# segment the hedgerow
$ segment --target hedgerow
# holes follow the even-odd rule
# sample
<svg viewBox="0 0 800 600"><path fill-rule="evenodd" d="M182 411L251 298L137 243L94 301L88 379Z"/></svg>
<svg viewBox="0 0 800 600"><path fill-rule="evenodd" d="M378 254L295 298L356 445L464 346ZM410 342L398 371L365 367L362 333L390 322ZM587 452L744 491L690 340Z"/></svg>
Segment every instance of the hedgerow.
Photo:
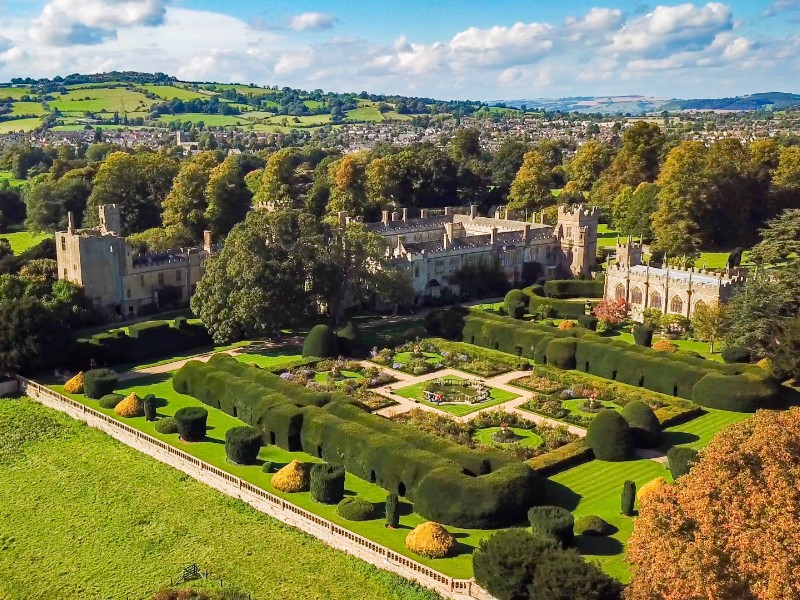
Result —
<svg viewBox="0 0 800 600"><path fill-rule="evenodd" d="M548 297L561 299L576 298L602 298L604 294L604 281L600 279L592 280L552 280L545 282L543 290Z"/></svg>

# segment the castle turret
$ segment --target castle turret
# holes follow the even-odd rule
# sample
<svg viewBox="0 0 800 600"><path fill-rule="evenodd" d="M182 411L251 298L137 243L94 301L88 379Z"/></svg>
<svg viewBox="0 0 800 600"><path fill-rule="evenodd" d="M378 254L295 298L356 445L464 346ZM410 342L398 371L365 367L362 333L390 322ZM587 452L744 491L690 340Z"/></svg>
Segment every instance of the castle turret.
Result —
<svg viewBox="0 0 800 600"><path fill-rule="evenodd" d="M635 242L629 237L625 243L621 243L618 239L616 246L616 264L622 268L626 268L643 264L643 247L641 242Z"/></svg>
<svg viewBox="0 0 800 600"><path fill-rule="evenodd" d="M561 267L568 270L574 275L588 275L596 263L597 241L597 234L600 212L596 207L588 208L583 204L567 206L559 206L556 230L563 257Z"/></svg>
<svg viewBox="0 0 800 600"><path fill-rule="evenodd" d="M115 204L108 205L102 205L99 209L100 229L102 234L110 234L121 235L121 220L119 207Z"/></svg>

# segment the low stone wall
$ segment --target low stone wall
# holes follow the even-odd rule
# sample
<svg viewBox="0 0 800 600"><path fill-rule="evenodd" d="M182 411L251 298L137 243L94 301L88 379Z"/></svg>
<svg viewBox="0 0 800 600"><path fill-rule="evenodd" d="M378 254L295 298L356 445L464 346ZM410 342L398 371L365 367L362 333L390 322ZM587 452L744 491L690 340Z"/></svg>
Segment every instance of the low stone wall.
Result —
<svg viewBox="0 0 800 600"><path fill-rule="evenodd" d="M345 552L380 568L417 582L453 600L495 600L492 596L471 580L454 579L320 517L174 447L33 381L19 377L20 391L41 403L101 430L117 440L183 472L197 480L230 496L241 500L262 512L311 535L330 546Z"/></svg>

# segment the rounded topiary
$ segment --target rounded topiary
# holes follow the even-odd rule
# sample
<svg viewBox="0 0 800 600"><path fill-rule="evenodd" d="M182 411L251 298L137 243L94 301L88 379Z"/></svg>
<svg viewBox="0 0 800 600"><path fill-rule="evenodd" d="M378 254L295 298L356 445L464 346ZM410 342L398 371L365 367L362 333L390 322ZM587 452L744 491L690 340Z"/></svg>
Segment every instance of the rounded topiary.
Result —
<svg viewBox="0 0 800 600"><path fill-rule="evenodd" d="M563 330L567 330L576 328L578 325L577 321L567 319L565 320L564 320L558 325L558 329Z"/></svg>
<svg viewBox="0 0 800 600"><path fill-rule="evenodd" d="M574 529L575 534L587 536L609 536L615 532L616 528L597 515L585 515L576 519Z"/></svg>
<svg viewBox="0 0 800 600"><path fill-rule="evenodd" d="M135 393L131 393L121 401L114 407L114 412L119 416L126 418L140 417L144 415L144 406L143 402Z"/></svg>
<svg viewBox="0 0 800 600"><path fill-rule="evenodd" d="M263 465L262 466L262 472L266 473L270 473L274 472L275 468L275 464L271 461L264 461Z"/></svg>
<svg viewBox="0 0 800 600"><path fill-rule="evenodd" d="M504 307L508 315L518 319L522 318L528 306L529 298L527 294L521 290L517 289L511 289L506 295L504 299Z"/></svg>
<svg viewBox="0 0 800 600"><path fill-rule="evenodd" d="M582 327L596 332L597 326L599 321L598 318L592 315L582 315L578 317L578 324Z"/></svg>
<svg viewBox="0 0 800 600"><path fill-rule="evenodd" d="M310 474L310 489L312 498L319 503L328 504L336 504L340 502L344 496L345 472L344 468L340 466L323 463L319 463L312 466Z"/></svg>
<svg viewBox="0 0 800 600"><path fill-rule="evenodd" d="M113 370L107 369L94 369L84 373L84 393L88 398L99 399L108 394L112 393L117 383L117 374Z"/></svg>
<svg viewBox="0 0 800 600"><path fill-rule="evenodd" d="M179 436L185 441L190 442L202 441L206 435L208 411L204 408L200 407L185 407L180 409L175 413L174 417L177 423Z"/></svg>
<svg viewBox="0 0 800 600"><path fill-rule="evenodd" d="M103 408L109 409L113 409L124 399L123 395L115 393L111 393L103 396L99 401L99 406Z"/></svg>
<svg viewBox="0 0 800 600"><path fill-rule="evenodd" d="M165 417L165 418L158 420L155 425L155 429L158 433L165 434L174 434L178 432L177 421L172 417Z"/></svg>
<svg viewBox="0 0 800 600"><path fill-rule="evenodd" d="M298 460L294 460L280 469L273 475L271 481L272 487L281 492L288 493L293 493L305 491L309 488L309 473L308 468Z"/></svg>
<svg viewBox="0 0 800 600"><path fill-rule="evenodd" d="M675 344L667 340L663 339L659 340L652 344L651 349L662 352L672 353L676 352L680 348Z"/></svg>
<svg viewBox="0 0 800 600"><path fill-rule="evenodd" d="M366 521L375 518L376 511L374 505L368 501L358 497L345 497L337 506L337 511L338 515L347 520L354 521Z"/></svg>
<svg viewBox="0 0 800 600"><path fill-rule="evenodd" d="M650 406L645 402L638 400L634 400L625 405L621 413L622 416L629 425L635 446L641 448L652 448L660 445L663 439L661 424Z"/></svg>
<svg viewBox="0 0 800 600"><path fill-rule="evenodd" d="M84 372L79 372L65 383L64 388L65 392L71 394L82 394L84 391Z"/></svg>
<svg viewBox="0 0 800 600"><path fill-rule="evenodd" d="M425 522L414 528L407 536L405 542L407 549L416 554L429 558L443 558L452 553L456 546L456 541L452 534L440 524L433 522Z"/></svg>
<svg viewBox="0 0 800 600"><path fill-rule="evenodd" d="M397 495L391 493L387 495L385 507L386 526L392 528L397 528L399 525L399 499Z"/></svg>
<svg viewBox="0 0 800 600"><path fill-rule="evenodd" d="M153 394L149 394L144 397L143 401L144 416L147 421L156 421L156 398Z"/></svg>
<svg viewBox="0 0 800 600"><path fill-rule="evenodd" d="M635 342L638 345L651 348L654 330L648 326L639 324L633 327L632 332Z"/></svg>
<svg viewBox="0 0 800 600"><path fill-rule="evenodd" d="M622 461L630 459L633 455L634 446L632 433L628 424L622 416L613 409L604 409L597 414L589 425L586 438L588 444L597 459L609 461Z"/></svg>
<svg viewBox="0 0 800 600"><path fill-rule="evenodd" d="M348 321L343 327L336 332L336 343L340 352L346 355L353 355L361 343L361 337L360 330L354 322Z"/></svg>
<svg viewBox="0 0 800 600"><path fill-rule="evenodd" d="M698 458L698 451L692 448L675 446L667 450L667 455L670 473L675 481L681 476L687 474Z"/></svg>
<svg viewBox="0 0 800 600"><path fill-rule="evenodd" d="M311 328L306 337L303 345L302 354L303 357L316 357L327 358L336 356L337 352L336 345L336 341L332 329L328 325L320 324Z"/></svg>
<svg viewBox="0 0 800 600"><path fill-rule="evenodd" d="M227 458L233 463L245 465L251 465L256 464L258 455L262 444L262 440L260 432L255 428L247 426L232 427L226 431L225 438L225 449Z"/></svg>
<svg viewBox="0 0 800 600"><path fill-rule="evenodd" d="M722 349L721 356L725 363L746 363L750 362L751 354L747 348L738 346L733 346Z"/></svg>
<svg viewBox="0 0 800 600"><path fill-rule="evenodd" d="M530 509L528 513L528 519L531 525L532 532L551 536L558 541L562 547L568 547L572 545L574 541L574 534L573 530L575 521L571 512L564 508L556 506L535 506Z"/></svg>

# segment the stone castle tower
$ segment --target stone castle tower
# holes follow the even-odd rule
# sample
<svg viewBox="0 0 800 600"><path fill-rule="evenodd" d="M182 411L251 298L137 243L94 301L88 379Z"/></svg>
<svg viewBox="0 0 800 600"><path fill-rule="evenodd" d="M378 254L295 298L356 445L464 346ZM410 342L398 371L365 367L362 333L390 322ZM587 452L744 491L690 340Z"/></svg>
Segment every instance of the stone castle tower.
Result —
<svg viewBox="0 0 800 600"><path fill-rule="evenodd" d="M596 207L588 208L582 205L558 206L558 213L557 222L554 233L557 240L560 244L560 253L559 268L576 276L588 276L596 262L597 244L597 236L600 213Z"/></svg>
<svg viewBox="0 0 800 600"><path fill-rule="evenodd" d="M108 204L100 207L99 209L100 229L103 234L121 235L121 218L119 206L115 204Z"/></svg>

